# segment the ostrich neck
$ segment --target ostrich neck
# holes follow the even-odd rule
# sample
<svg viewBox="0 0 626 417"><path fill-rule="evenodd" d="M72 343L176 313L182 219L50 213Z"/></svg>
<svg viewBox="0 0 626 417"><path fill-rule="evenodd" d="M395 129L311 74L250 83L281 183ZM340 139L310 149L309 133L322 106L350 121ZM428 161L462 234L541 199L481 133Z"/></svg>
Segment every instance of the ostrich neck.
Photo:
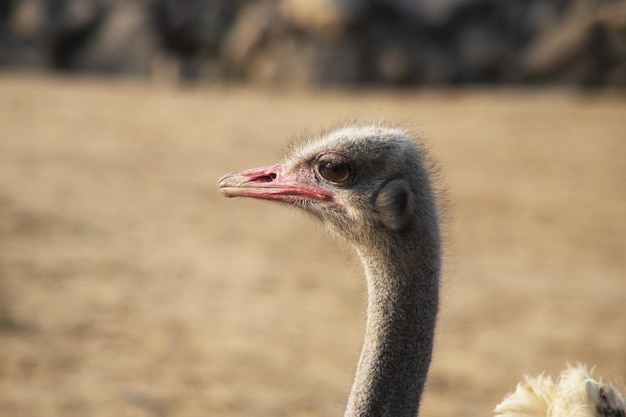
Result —
<svg viewBox="0 0 626 417"><path fill-rule="evenodd" d="M363 347L345 414L346 417L416 417L431 358L438 305L439 266L440 258L438 236L430 235L433 241L427 242L429 234L416 233L407 239L379 248L357 249L365 268L368 290L367 322Z"/></svg>

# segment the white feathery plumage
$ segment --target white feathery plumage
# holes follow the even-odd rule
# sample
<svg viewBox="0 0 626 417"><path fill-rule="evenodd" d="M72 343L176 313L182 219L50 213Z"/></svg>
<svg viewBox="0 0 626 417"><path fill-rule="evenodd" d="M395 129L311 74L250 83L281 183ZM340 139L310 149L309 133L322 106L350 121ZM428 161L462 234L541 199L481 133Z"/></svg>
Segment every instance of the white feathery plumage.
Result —
<svg viewBox="0 0 626 417"><path fill-rule="evenodd" d="M519 383L515 391L509 394L505 398L495 409L496 417L624 417L626 408L626 402L620 393L613 386L594 379L591 371L582 363L575 366L568 366L555 381L549 376L542 374L534 378L526 376L524 382Z"/></svg>

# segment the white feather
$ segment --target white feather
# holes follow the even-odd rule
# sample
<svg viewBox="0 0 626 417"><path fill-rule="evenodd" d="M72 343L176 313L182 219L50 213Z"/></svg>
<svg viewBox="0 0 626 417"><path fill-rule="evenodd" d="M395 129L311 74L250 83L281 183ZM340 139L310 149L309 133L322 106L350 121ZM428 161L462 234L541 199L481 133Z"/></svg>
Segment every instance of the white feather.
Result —
<svg viewBox="0 0 626 417"><path fill-rule="evenodd" d="M496 417L588 417L623 416L626 408L626 402L619 392L612 386L593 379L592 372L587 370L586 366L579 364L575 366L570 366L562 372L555 382L550 376L541 375L535 378L526 376L524 382L519 384L514 392L507 395L503 401L495 408Z"/></svg>

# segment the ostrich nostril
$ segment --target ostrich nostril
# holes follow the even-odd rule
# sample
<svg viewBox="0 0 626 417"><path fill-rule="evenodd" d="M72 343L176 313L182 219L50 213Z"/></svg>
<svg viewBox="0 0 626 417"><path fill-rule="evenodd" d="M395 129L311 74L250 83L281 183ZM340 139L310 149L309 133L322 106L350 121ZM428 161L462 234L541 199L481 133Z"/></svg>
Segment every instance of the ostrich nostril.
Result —
<svg viewBox="0 0 626 417"><path fill-rule="evenodd" d="M276 179L277 175L276 173L271 173L255 178L254 181L255 182L265 183L274 181Z"/></svg>

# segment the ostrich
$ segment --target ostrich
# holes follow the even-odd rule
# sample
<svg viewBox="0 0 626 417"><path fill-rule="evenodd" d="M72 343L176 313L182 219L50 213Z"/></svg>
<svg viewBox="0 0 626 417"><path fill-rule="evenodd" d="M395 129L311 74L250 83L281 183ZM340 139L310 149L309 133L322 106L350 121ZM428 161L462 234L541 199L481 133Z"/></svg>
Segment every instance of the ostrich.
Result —
<svg viewBox="0 0 626 417"><path fill-rule="evenodd" d="M291 155L279 164L227 174L219 180L218 188L226 197L247 197L276 201L299 207L319 219L332 232L353 246L364 266L368 295L366 327L363 346L345 413L345 417L413 417L417 414L431 359L439 299L439 279L441 267L441 244L436 192L431 182L425 153L403 129L372 124L340 128L292 150ZM624 399L609 386L590 382L587 386L590 414L602 409L609 412L598 416L624 416ZM498 410L500 416L520 417L550 414L530 414L518 400L539 384L529 378L526 384L505 400ZM575 368L573 373L584 372L584 368Z"/></svg>

